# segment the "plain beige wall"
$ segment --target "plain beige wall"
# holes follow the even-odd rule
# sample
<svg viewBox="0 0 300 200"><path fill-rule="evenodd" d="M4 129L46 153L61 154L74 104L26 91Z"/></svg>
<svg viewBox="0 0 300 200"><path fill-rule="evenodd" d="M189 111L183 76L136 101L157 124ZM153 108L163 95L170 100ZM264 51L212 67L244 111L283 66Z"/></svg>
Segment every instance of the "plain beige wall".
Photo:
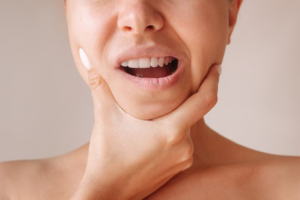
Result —
<svg viewBox="0 0 300 200"><path fill-rule="evenodd" d="M0 1L0 45L0 70L0 161L8 160L41 158L58 155L70 151L87 142L89 139L93 124L93 111L89 88L84 84L73 63L69 48L66 26L62 1L20 0ZM210 126L227 137L245 146L270 153L294 155L300 155L300 46L300 0L245 0L231 44L227 50L223 66L218 105L207 115L206 120Z"/></svg>

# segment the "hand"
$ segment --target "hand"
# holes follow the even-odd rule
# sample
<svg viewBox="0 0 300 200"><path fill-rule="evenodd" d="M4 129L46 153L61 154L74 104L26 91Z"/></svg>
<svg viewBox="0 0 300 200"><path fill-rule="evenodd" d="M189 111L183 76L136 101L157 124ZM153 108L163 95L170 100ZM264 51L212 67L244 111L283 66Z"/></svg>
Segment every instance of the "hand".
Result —
<svg viewBox="0 0 300 200"><path fill-rule="evenodd" d="M191 139L189 131L192 125L202 118L217 102L217 97L218 85L220 70L216 64L209 70L208 74L198 91L185 101L182 105L172 112L162 117L149 121L136 119L124 112L116 102L108 86L96 69L91 67L84 52L82 50L81 55L84 63L88 70L89 82L94 103L94 109L95 121L90 143L87 167L80 187L76 195L83 199L92 199L99 198L107 200L110 199L135 199L139 200L145 198L167 182L167 181L180 172L185 170L191 166L193 162L193 143Z"/></svg>

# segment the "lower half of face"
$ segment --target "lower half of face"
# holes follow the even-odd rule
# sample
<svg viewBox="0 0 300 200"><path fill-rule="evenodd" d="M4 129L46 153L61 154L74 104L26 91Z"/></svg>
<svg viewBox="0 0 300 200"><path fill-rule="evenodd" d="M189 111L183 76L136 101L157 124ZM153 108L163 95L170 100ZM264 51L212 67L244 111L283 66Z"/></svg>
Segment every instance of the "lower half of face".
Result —
<svg viewBox="0 0 300 200"><path fill-rule="evenodd" d="M222 62L227 40L227 15L226 4L221 0L206 1L206 0L191 1L183 4L181 0L174 0L171 9L167 9L169 5L162 3L145 4L145 0L139 7L125 8L129 10L135 10L140 16L142 12L149 12L147 16L156 19L160 17L163 21L163 26L157 31L134 34L116 27L119 23L117 16L121 16L122 9L112 10L116 5L111 5L112 12L108 12L99 5L98 9L90 8L88 4L84 10L73 5L74 10L69 11L68 20L72 52L77 66L83 78L87 81L87 74L78 55L79 48L83 48L93 65L107 82L116 101L124 111L134 117L141 119L153 119L171 112L178 107L190 96L198 90L210 67L214 64ZM150 69L140 69L132 68L136 64L128 63L137 60L146 62L145 67L152 64L150 53L155 55L158 63L160 56L165 59L163 67L157 66ZM140 58L129 58L131 50L136 55ZM155 48L159 49L160 53L155 54ZM124 59L117 59L125 53ZM134 51L135 46L142 51ZM143 48L145 48L145 56L143 56ZM138 10L143 6L144 10ZM123 2L120 6L127 4ZM155 12L155 16L150 15ZM119 65L116 60L120 61Z"/></svg>
<svg viewBox="0 0 300 200"><path fill-rule="evenodd" d="M189 74L189 70L183 70L180 73L174 71L174 75L179 77L164 78L164 77L158 79L152 78L135 77L135 75L127 74L126 71L116 69L110 72L106 73L102 73L108 84L117 102L123 110L132 116L141 119L153 119L164 115L172 111L180 105L191 95L192 83ZM167 79L175 79L170 81L171 82L164 83L164 81L168 81ZM159 83L160 80L163 83Z"/></svg>

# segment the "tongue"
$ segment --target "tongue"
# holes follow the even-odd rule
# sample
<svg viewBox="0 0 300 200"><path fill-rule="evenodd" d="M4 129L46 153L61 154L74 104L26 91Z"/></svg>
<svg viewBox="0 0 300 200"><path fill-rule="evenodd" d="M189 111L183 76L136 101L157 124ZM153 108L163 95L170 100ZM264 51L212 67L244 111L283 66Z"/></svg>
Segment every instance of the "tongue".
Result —
<svg viewBox="0 0 300 200"><path fill-rule="evenodd" d="M169 64L168 66L164 65L163 67L159 67L159 66L155 68L149 67L151 68L127 68L127 72L132 75L134 76L148 78L158 78L165 77L171 75L172 71L171 70L172 66Z"/></svg>

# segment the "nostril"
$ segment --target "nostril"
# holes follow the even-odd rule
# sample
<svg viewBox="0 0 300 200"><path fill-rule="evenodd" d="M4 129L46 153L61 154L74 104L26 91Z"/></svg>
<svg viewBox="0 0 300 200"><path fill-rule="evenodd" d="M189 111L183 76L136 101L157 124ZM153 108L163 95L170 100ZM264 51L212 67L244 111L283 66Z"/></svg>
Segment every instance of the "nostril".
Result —
<svg viewBox="0 0 300 200"><path fill-rule="evenodd" d="M132 30L132 28L128 26L126 26L122 29L127 32L128 32Z"/></svg>
<svg viewBox="0 0 300 200"><path fill-rule="evenodd" d="M150 25L145 28L149 30L154 30L155 29L153 25Z"/></svg>

